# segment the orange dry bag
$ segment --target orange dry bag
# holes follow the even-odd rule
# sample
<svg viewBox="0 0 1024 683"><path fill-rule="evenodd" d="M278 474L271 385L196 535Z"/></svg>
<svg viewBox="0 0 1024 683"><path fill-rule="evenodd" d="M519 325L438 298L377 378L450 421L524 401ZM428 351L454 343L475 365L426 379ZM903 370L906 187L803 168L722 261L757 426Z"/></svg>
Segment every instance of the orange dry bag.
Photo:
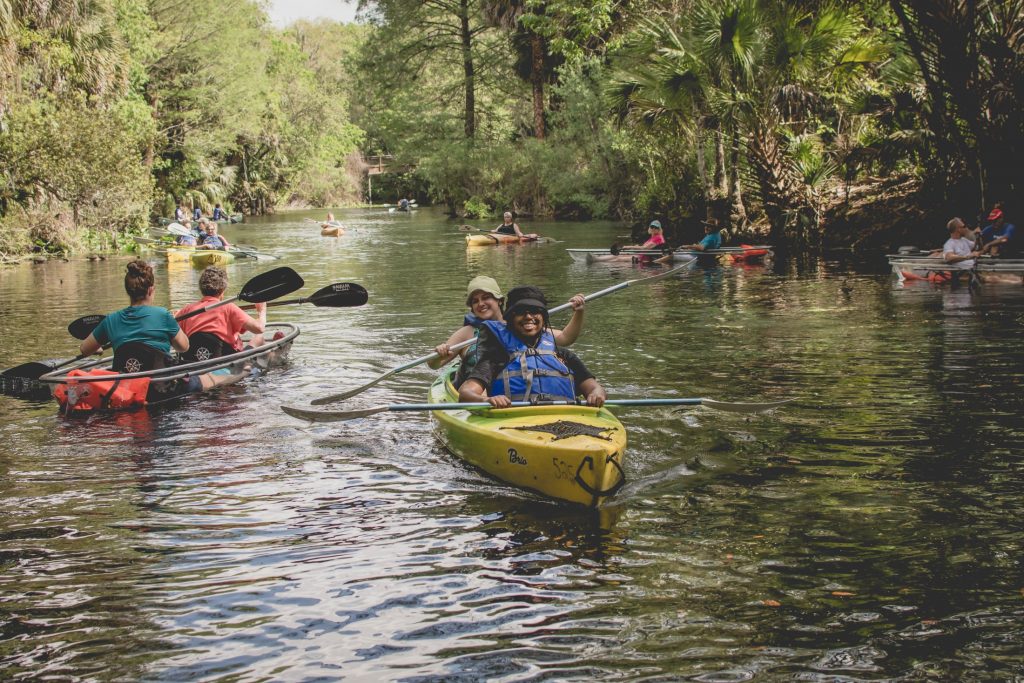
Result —
<svg viewBox="0 0 1024 683"><path fill-rule="evenodd" d="M82 382L70 381L57 387L54 394L64 412L89 412L99 410L125 410L144 406L150 383L150 377L131 379ZM114 376L122 373L99 369L87 371L73 370L68 373L68 377L89 376Z"/></svg>

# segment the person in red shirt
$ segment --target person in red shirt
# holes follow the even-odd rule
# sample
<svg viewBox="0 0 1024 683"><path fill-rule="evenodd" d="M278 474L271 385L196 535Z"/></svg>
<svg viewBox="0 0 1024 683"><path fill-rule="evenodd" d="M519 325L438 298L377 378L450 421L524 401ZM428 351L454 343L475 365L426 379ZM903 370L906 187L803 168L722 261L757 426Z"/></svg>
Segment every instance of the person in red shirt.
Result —
<svg viewBox="0 0 1024 683"><path fill-rule="evenodd" d="M263 344L262 334L266 323L266 303L254 304L258 318L253 318L232 302L214 309L180 321L181 329L191 338L198 333L202 332L214 335L222 344L222 352L213 355L224 355L243 350L243 343L240 336L243 332L250 332L257 335L250 340L249 345L254 347ZM200 278L200 289L204 297L197 302L187 305L177 312L176 316L180 316L222 300L228 285L226 270L215 266L209 266L203 272Z"/></svg>

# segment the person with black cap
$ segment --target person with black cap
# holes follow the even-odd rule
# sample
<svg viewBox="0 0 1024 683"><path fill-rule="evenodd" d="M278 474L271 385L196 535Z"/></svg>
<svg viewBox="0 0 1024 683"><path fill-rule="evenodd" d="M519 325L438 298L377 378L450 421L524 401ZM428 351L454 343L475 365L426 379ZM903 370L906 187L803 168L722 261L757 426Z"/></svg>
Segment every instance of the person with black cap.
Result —
<svg viewBox="0 0 1024 683"><path fill-rule="evenodd" d="M506 323L486 321L480 329L478 361L458 390L461 402L487 402L497 409L507 407L514 401L574 401L578 395L584 396L588 405L600 407L606 399L606 392L574 353L556 345L549 323L546 296L536 286L520 286L508 291L505 313Z"/></svg>

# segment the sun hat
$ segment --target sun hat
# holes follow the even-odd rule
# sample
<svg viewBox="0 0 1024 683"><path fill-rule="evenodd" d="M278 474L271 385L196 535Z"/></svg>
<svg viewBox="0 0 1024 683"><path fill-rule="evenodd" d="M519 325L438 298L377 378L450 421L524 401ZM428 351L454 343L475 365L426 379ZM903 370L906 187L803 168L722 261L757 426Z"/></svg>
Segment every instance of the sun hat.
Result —
<svg viewBox="0 0 1024 683"><path fill-rule="evenodd" d="M535 286L530 285L514 287L507 294L505 314L506 318L529 309L538 309L542 311L546 326L548 320L547 301L543 292Z"/></svg>
<svg viewBox="0 0 1024 683"><path fill-rule="evenodd" d="M999 220L1003 215L1002 210L998 208L994 208L989 214L987 220L994 221Z"/></svg>
<svg viewBox="0 0 1024 683"><path fill-rule="evenodd" d="M492 295L497 299L502 299L503 296L497 283L494 279L488 276L477 276L470 281L467 288L467 306L471 306L472 294L476 291L483 291Z"/></svg>
<svg viewBox="0 0 1024 683"><path fill-rule="evenodd" d="M648 228L649 227L653 227L658 229L662 229L662 225L659 220L652 220L649 224Z"/></svg>

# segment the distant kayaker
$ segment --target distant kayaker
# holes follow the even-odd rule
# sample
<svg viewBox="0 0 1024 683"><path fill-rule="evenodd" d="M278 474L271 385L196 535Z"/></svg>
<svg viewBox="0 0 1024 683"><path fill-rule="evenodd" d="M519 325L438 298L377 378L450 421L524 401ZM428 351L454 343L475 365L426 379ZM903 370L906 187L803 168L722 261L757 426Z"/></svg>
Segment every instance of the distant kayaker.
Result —
<svg viewBox="0 0 1024 683"><path fill-rule="evenodd" d="M191 345L210 349L210 358L244 350L244 345L240 336L243 332L249 332L255 335L248 345L254 347L262 345L266 319L266 303L254 304L257 317L253 318L234 303L230 303L181 321L181 328L189 338ZM193 311L221 301L228 286L228 276L224 269L214 266L205 268L200 278L199 285L203 298L196 302L186 306L177 312L178 317ZM205 337L200 345L195 335L205 333L216 338L216 342Z"/></svg>
<svg viewBox="0 0 1024 683"><path fill-rule="evenodd" d="M496 408L508 407L512 401L574 400L578 394L584 396L588 405L599 407L605 403L606 392L578 357L567 349L557 346L549 323L546 297L538 287L521 285L508 292L506 312L507 324L487 320L480 329L478 361L459 389L459 400L465 402L487 402Z"/></svg>
<svg viewBox="0 0 1024 683"><path fill-rule="evenodd" d="M196 247L198 240L196 234L190 231L188 234L178 235L175 240L175 244L182 246L189 246Z"/></svg>
<svg viewBox="0 0 1024 683"><path fill-rule="evenodd" d="M521 238L529 236L522 232L519 226L514 222L512 213L506 211L503 215L503 223L491 231L497 234L515 235Z"/></svg>
<svg viewBox="0 0 1024 683"><path fill-rule="evenodd" d="M997 203L986 219L991 223L981 230L982 253L989 252L995 255L1006 257L1016 257L1019 246L1014 238L1015 226L1006 222L1001 203Z"/></svg>
<svg viewBox="0 0 1024 683"><path fill-rule="evenodd" d="M487 321L504 322L503 311L503 296L496 281L488 276L477 276L471 280L467 288L467 299L466 303L470 310L464 317L463 325L451 335L447 341L434 348L439 358L428 362L431 368L439 368L461 355L463 359L456 385L462 380L475 365L477 360L477 345L471 345L455 353L450 352L450 347L473 338L478 335L480 327ZM581 294L577 294L570 301L574 310L574 314L564 329L552 331L559 346L571 346L576 340L582 330L584 319L585 297Z"/></svg>
<svg viewBox="0 0 1024 683"><path fill-rule="evenodd" d="M230 216L222 209L221 204L217 203L213 211L212 217L214 221L231 221Z"/></svg>
<svg viewBox="0 0 1024 683"><path fill-rule="evenodd" d="M944 261L958 270L969 270L974 267L976 258L980 255L979 251L974 250L974 241L967 236L968 232L965 222L960 217L955 217L946 224L950 236L943 246L942 252Z"/></svg>
<svg viewBox="0 0 1024 683"><path fill-rule="evenodd" d="M399 202L398 210L401 211L408 212L410 209L410 203L408 199L402 198Z"/></svg>
<svg viewBox="0 0 1024 683"><path fill-rule="evenodd" d="M194 208L192 218L194 221L198 221L203 218L203 213L201 207L197 205Z"/></svg>
<svg viewBox="0 0 1024 683"><path fill-rule="evenodd" d="M188 219L188 213L184 207L184 203L179 203L175 210L175 222L182 223Z"/></svg>
<svg viewBox="0 0 1024 683"><path fill-rule="evenodd" d="M226 238L218 234L218 227L216 221L210 221L205 218L201 220L200 225L205 229L205 234L201 242L196 249L205 249L228 250L231 246Z"/></svg>
<svg viewBox="0 0 1024 683"><path fill-rule="evenodd" d="M722 244L722 238L720 232L721 229L716 218L712 218L703 222L705 229L705 236L699 243L687 245L683 245L680 248L698 251L705 251L719 249Z"/></svg>

